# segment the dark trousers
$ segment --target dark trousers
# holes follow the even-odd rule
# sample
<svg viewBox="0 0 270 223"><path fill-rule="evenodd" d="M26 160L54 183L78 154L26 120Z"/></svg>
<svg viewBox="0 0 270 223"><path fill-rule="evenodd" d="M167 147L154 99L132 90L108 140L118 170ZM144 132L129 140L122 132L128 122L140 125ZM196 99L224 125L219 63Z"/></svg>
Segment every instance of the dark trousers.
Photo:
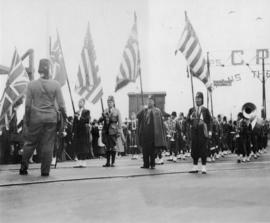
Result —
<svg viewBox="0 0 270 223"><path fill-rule="evenodd" d="M206 165L206 159L207 161L206 157L202 157L201 159L202 165ZM198 162L199 158L193 158L193 163L194 165L198 165Z"/></svg>
<svg viewBox="0 0 270 223"><path fill-rule="evenodd" d="M50 167L52 159L56 133L56 123L39 123L35 124L32 124L32 125L28 127L28 131L26 134L26 139L23 148L23 150L21 168L23 170L27 170L29 165L29 159L32 155L35 149L38 147L41 153L41 173L45 173L45 174L50 172Z"/></svg>
<svg viewBox="0 0 270 223"><path fill-rule="evenodd" d="M115 162L116 151L106 151L106 160L107 160L106 164L109 165L110 165L110 161L111 159L111 164L114 164Z"/></svg>
<svg viewBox="0 0 270 223"><path fill-rule="evenodd" d="M144 162L143 166L147 168L151 167L155 167L155 158L156 156L155 151L155 147L153 143L146 145L143 146L143 162Z"/></svg>

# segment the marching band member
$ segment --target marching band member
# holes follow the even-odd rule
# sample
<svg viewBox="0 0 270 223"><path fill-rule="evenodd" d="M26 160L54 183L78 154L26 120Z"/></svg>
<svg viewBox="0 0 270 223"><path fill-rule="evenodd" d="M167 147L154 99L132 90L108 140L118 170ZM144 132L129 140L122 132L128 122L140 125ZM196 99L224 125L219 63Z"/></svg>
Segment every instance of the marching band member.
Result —
<svg viewBox="0 0 270 223"><path fill-rule="evenodd" d="M168 135L167 133L168 139L168 145L170 153L170 157L169 157L168 161L171 161L176 162L177 160L177 156L176 139L176 116L177 116L175 111L174 111L169 118L167 123L168 125Z"/></svg>
<svg viewBox="0 0 270 223"><path fill-rule="evenodd" d="M186 152L186 130L187 132L186 125L186 121L184 119L184 114L181 112L179 115L179 117L176 122L175 130L176 132L176 146L179 153L178 158L181 159L185 160Z"/></svg>
<svg viewBox="0 0 270 223"><path fill-rule="evenodd" d="M137 130L138 122L136 118L136 114L133 112L132 111L131 118L131 119L128 124L129 135L130 137L129 143L130 151L132 155L132 159L138 159L139 157L139 155L138 155L140 152L138 148L137 141Z"/></svg>
<svg viewBox="0 0 270 223"><path fill-rule="evenodd" d="M193 169L189 172L192 173L198 173L198 162L199 158L201 158L202 166L202 174L206 174L206 170L207 148L207 138L212 135L210 127L211 123L211 118L212 120L209 110L205 107L203 105L203 93L199 92L197 92L195 100L196 100L196 106L191 108L188 113L187 117L188 121L191 125L191 155L193 159Z"/></svg>

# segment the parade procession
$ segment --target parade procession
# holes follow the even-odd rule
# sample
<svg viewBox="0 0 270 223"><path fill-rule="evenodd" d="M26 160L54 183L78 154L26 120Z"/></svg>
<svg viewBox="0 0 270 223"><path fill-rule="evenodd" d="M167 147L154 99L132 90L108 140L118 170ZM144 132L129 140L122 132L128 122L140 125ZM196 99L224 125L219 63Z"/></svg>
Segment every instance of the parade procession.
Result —
<svg viewBox="0 0 270 223"><path fill-rule="evenodd" d="M267 9L270 5L266 0L233 1L141 0L80 0L58 1L32 0L1 0L0 5L1 16L0 21L0 174L0 222L131 222L270 222L269 208L270 158L269 151L270 125L270 98L268 93L270 72L270 33L267 29L270 24L270 17Z"/></svg>

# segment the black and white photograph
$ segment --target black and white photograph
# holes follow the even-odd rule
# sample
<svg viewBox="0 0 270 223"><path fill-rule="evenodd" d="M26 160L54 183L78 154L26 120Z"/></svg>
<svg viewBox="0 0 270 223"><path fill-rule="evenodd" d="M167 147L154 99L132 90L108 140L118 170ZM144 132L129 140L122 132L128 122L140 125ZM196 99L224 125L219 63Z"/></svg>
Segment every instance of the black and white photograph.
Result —
<svg viewBox="0 0 270 223"><path fill-rule="evenodd" d="M7 223L153 223L270 223L270 116L270 1L264 0L61 0L0 0L0 223Z"/></svg>

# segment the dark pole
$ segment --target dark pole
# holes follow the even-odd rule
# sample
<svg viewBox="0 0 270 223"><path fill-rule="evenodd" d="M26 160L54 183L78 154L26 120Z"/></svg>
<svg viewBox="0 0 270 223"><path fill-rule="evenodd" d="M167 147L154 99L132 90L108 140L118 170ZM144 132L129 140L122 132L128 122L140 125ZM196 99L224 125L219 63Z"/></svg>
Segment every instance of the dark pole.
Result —
<svg viewBox="0 0 270 223"><path fill-rule="evenodd" d="M262 97L263 111L262 118L265 119L266 119L267 115L266 114L266 102L265 87L265 64L264 53L264 49L262 52L262 76L263 74L262 81Z"/></svg>
<svg viewBox="0 0 270 223"><path fill-rule="evenodd" d="M194 75L190 74L189 70L189 66L187 66L187 73L189 77L190 75L191 84L192 98L193 107L195 107L194 94L193 80L193 76Z"/></svg>
<svg viewBox="0 0 270 223"><path fill-rule="evenodd" d="M69 81L66 68L67 67L64 67L67 83L69 91L71 101L74 114L75 114L75 109L73 99L71 92L70 84ZM58 31L57 32L57 36L59 43L62 53L63 53L63 52L59 36ZM64 66L65 66L65 62L64 62ZM64 59L63 57L63 62L64 60Z"/></svg>
<svg viewBox="0 0 270 223"><path fill-rule="evenodd" d="M210 78L210 65L209 56L209 52L207 52L207 76L209 80ZM210 95L211 107L211 115L213 116L214 115L213 110L213 102L212 95L212 91L209 91L207 88L207 96L209 94Z"/></svg>
<svg viewBox="0 0 270 223"><path fill-rule="evenodd" d="M100 100L101 103L102 113L104 112L104 108L102 96Z"/></svg>
<svg viewBox="0 0 270 223"><path fill-rule="evenodd" d="M189 66L187 66L187 76L190 76L191 86L192 95L192 99L193 107L195 108L194 94L193 79L193 74L190 74ZM185 22L188 23L187 11L186 13L186 11L184 12L185 16Z"/></svg>
<svg viewBox="0 0 270 223"><path fill-rule="evenodd" d="M142 106L144 106L143 92L142 82L141 71L140 69L140 76L139 74L140 78L140 82L141 94Z"/></svg>

